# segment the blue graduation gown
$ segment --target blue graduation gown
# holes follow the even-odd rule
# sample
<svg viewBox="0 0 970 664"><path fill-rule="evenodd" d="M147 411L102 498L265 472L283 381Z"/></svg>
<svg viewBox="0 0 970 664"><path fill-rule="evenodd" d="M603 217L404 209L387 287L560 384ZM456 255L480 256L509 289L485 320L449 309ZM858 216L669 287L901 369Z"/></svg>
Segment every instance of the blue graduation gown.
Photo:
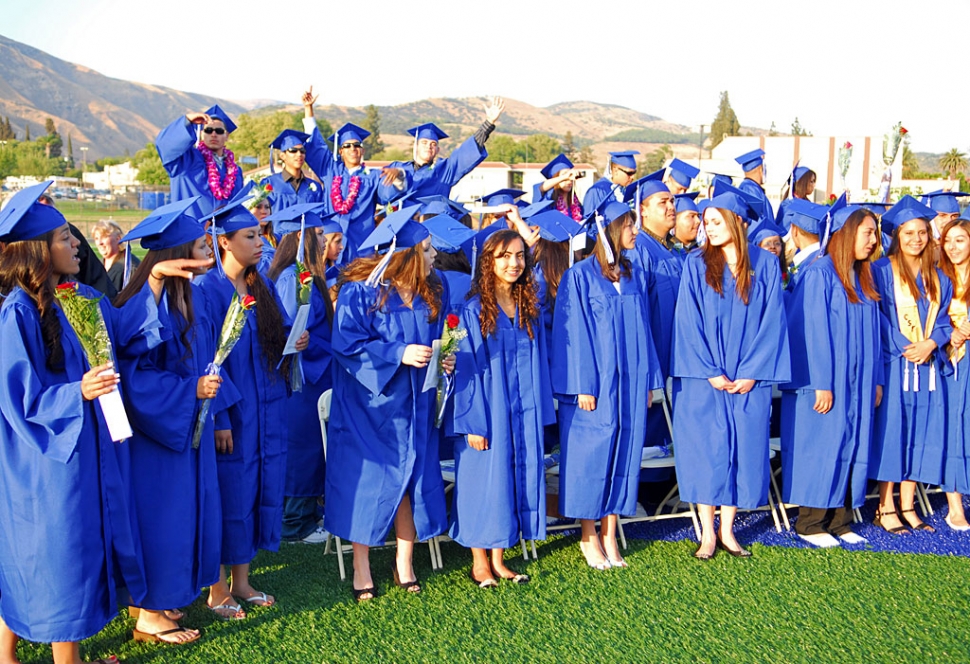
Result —
<svg viewBox="0 0 970 664"><path fill-rule="evenodd" d="M468 302L461 314L462 326L468 333L457 355L454 428L457 434L485 436L489 448L481 452L470 447L465 437L455 445L456 480L454 489L450 536L464 546L478 548L511 548L521 537L529 540L546 539L545 484L543 458L543 426L556 422L544 340L545 332L540 322L534 325L534 340L520 327L518 313L513 323L500 310L495 334L483 339L480 326L481 302L477 296Z"/></svg>
<svg viewBox="0 0 970 664"><path fill-rule="evenodd" d="M876 409L869 468L870 479L895 482L909 480L938 484L942 481L945 452L947 381L943 380L944 372L949 373L945 355L941 349L948 343L952 329L947 313L952 293L952 283L938 270L941 289L940 310L931 337L938 345L929 362L916 367L902 357L903 349L911 343L899 332L891 265L887 257L872 264L877 289L880 294L881 329L885 385L881 406ZM921 325L925 324L929 302L924 298L917 301ZM936 391L930 390L930 365L937 366ZM909 391L903 391L905 364L909 364ZM917 369L919 373L919 391L913 391L913 374ZM916 284L923 293L923 283L920 275Z"/></svg>
<svg viewBox="0 0 970 664"><path fill-rule="evenodd" d="M218 580L222 531L221 500L217 481L212 412L237 402L241 396L226 376L214 405L205 425L199 448L194 450L191 444L201 404L196 395L198 381L214 356L220 322L213 318L203 291L192 283L191 290L195 323L188 334L189 346L183 344L181 330L185 323L179 312L165 302L172 331L164 343L136 361L121 364L126 387L126 406L134 433L130 446L134 505L140 529L148 591L141 607L154 610L164 610L191 604L203 588Z"/></svg>
<svg viewBox="0 0 970 664"><path fill-rule="evenodd" d="M447 283L447 289L449 296L448 310L457 312L464 307L467 296L471 288L471 275L455 271L435 270L441 280Z"/></svg>
<svg viewBox="0 0 970 664"><path fill-rule="evenodd" d="M851 304L828 255L803 269L798 286L786 303L791 362L791 381L782 385L781 437L784 501L815 508L843 507L848 493L855 508L865 502L876 387L883 382L879 310L877 303L865 297L856 278L856 291L862 301ZM816 389L832 391L834 397L832 409L824 415L814 411Z"/></svg>
<svg viewBox="0 0 970 664"><path fill-rule="evenodd" d="M775 255L749 244L753 278L747 307L736 294L734 275L725 267L722 297L705 283L706 268L702 252L690 253L685 261L674 325L671 368L673 382L673 425L676 471L682 501L753 509L767 502L769 478L769 420L771 401L771 384L790 381L789 351L778 263ZM732 394L714 389L707 379L722 375L733 379L755 379L756 385L748 394Z"/></svg>
<svg viewBox="0 0 970 664"><path fill-rule="evenodd" d="M267 368L257 331L255 310L248 318L239 339L222 368L243 397L238 403L215 413L215 430L232 430L233 450L231 454L217 453L216 457L223 518L221 563L229 565L249 563L260 549L277 550L281 537L287 429L285 405L288 387L286 380L275 371ZM198 280L210 303L212 315L220 330L235 290L231 281L213 270ZM283 309L272 282L263 278L273 296L275 305ZM257 302L256 307L267 305Z"/></svg>
<svg viewBox="0 0 970 664"><path fill-rule="evenodd" d="M287 399L285 407L288 424L286 466L285 495L293 497L318 497L323 495L326 463L322 445L322 437L317 411L317 403L320 396L333 385L331 366L331 330L326 318L326 302L316 287L312 287L310 301L311 310L307 328L310 335L310 343L307 349L300 354L305 383L301 392L292 392ZM296 315L297 278L295 265L283 270L275 283L287 317L291 320Z"/></svg>
<svg viewBox="0 0 970 664"><path fill-rule="evenodd" d="M970 494L970 351L959 362L953 375L947 378L947 413L946 452L943 481L941 487L944 491ZM970 349L970 342L965 342L965 348Z"/></svg>
<svg viewBox="0 0 970 664"><path fill-rule="evenodd" d="M738 186L738 189L755 197L761 200L764 211L761 217L768 220L774 220L775 218L773 207L768 199L762 186L749 178L745 178Z"/></svg>
<svg viewBox="0 0 970 664"><path fill-rule="evenodd" d="M418 541L443 533L447 524L443 487L437 447L438 437L433 428L436 391L421 392L427 371L400 363L407 344L432 345L433 340L440 338L444 316L428 323L429 307L418 297L409 309L392 290L382 311L372 311L379 291L360 282L346 284L339 294L332 339L333 356L335 361L333 398L329 425L325 528L343 539L371 546L383 545L405 493L410 499Z"/></svg>
<svg viewBox="0 0 970 664"><path fill-rule="evenodd" d="M437 195L450 197L451 188L484 160L487 155L485 148L479 148L473 135L467 139L446 158L437 160L432 164L416 168L413 161L404 162L398 161L391 163L389 167L402 169L411 182L409 193L415 198Z"/></svg>
<svg viewBox="0 0 970 664"><path fill-rule="evenodd" d="M607 176L598 180L588 189L584 196L583 203L583 212L584 216L590 215L600 204L603 200L609 196L616 197L617 192L622 192L624 188L615 185Z"/></svg>
<svg viewBox="0 0 970 664"><path fill-rule="evenodd" d="M809 252L803 261L801 261L797 267L790 266L790 276L788 282L785 287L786 294L793 292L801 278L802 272L808 269L818 258L819 248Z"/></svg>
<svg viewBox="0 0 970 664"><path fill-rule="evenodd" d="M76 642L97 634L117 613L116 583L126 587L134 602L141 602L147 590L135 515L131 507L130 442L112 443L98 401L84 401L79 383L89 367L84 352L59 306L54 305L62 328L60 342L64 352L64 369L55 371L48 368L37 305L20 289L15 288L0 305L0 364L3 387L0 391L0 568L0 617L17 636L36 642ZM117 360L134 357L160 343L164 332L148 287L118 311L103 300L100 305ZM79 284L79 292L87 298L101 295L95 290Z"/></svg>
<svg viewBox="0 0 970 664"><path fill-rule="evenodd" d="M661 368L662 374L665 378L669 376L670 352L674 315L683 267L683 257L665 247L654 238L644 232L637 233L635 248L626 253L633 263L639 265L647 275L647 293L650 310L651 330Z"/></svg>
<svg viewBox="0 0 970 664"><path fill-rule="evenodd" d="M646 300L646 275L635 265L631 266L631 277L620 279L620 292L603 276L597 259L593 255L575 265L564 273L557 296L553 325L555 342L551 376L554 393L559 402L559 417L561 446L559 512L570 518L598 519L609 514L631 515L635 513L642 450L645 437L647 407L650 401L650 390L660 388L663 382L651 335L642 332L650 328L650 313ZM596 410L588 413L577 406L577 395L591 395L597 398Z"/></svg>
<svg viewBox="0 0 970 664"><path fill-rule="evenodd" d="M331 199L335 175L342 177L341 194L344 200L349 199L351 179L354 175L362 178L356 202L348 213L333 217L340 223L345 237L344 250L340 259L341 264L349 263L356 258L361 244L375 228L374 216L377 204L387 204L402 196L410 187L412 174L404 171L404 185L400 190L393 186L382 184L382 176L379 170L367 172L363 167L351 174L341 159L333 160L333 154L318 129L314 128L306 145L307 150L306 161L325 185L321 200L325 203L327 213L334 214L334 207Z"/></svg>
<svg viewBox="0 0 970 664"><path fill-rule="evenodd" d="M300 182L298 190L294 189L292 184L285 181L282 172L274 172L261 182L262 185L272 185L271 195L273 210L278 211L300 203L319 203L323 201L323 186L306 175Z"/></svg>
<svg viewBox="0 0 970 664"><path fill-rule="evenodd" d="M196 218L201 218L227 202L215 198L208 185L208 175L206 165L201 153L196 148L196 127L183 116L176 119L159 133L155 144L163 165L171 180L171 198L173 202L199 195L201 199L187 211ZM238 193L243 186L242 169L240 165L237 172L230 199ZM221 181L226 175L225 166L217 164Z"/></svg>

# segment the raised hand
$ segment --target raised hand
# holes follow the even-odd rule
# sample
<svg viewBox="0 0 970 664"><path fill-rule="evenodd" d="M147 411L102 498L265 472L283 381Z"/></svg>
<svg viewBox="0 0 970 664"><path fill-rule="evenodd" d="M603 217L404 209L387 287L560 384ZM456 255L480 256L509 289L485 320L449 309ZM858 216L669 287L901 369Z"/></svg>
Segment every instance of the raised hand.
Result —
<svg viewBox="0 0 970 664"><path fill-rule="evenodd" d="M492 124L496 124L505 109L505 101L500 97L493 97L490 98L489 103L484 106L486 120Z"/></svg>
<svg viewBox="0 0 970 664"><path fill-rule="evenodd" d="M208 114L204 113L190 113L185 116L188 121L192 124L205 125L211 123L211 118Z"/></svg>

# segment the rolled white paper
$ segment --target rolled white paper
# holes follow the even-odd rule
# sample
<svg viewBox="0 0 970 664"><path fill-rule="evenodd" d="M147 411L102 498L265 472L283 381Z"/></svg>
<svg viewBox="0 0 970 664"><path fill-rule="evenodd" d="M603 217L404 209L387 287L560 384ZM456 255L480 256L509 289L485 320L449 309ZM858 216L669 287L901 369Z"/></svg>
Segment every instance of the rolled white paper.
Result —
<svg viewBox="0 0 970 664"><path fill-rule="evenodd" d="M116 386L113 391L98 397L98 401L107 425L113 442L120 442L132 437L133 434L120 392ZM99 375L112 375L114 371L108 370Z"/></svg>

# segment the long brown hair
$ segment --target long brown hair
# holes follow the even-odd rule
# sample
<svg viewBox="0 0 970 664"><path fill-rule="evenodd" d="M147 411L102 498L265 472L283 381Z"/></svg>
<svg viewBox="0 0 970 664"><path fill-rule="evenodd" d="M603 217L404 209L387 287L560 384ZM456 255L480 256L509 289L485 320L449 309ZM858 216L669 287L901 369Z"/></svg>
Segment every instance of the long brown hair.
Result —
<svg viewBox="0 0 970 664"><path fill-rule="evenodd" d="M327 305L326 312L326 318L328 325L332 327L333 317L333 306L329 291L326 285L326 271L324 255L319 248L315 229L309 228L304 245L304 255L305 263L313 276L314 286L322 296ZM269 279L275 282L283 271L296 263L300 232L292 232L283 236L276 249L273 260L267 275Z"/></svg>
<svg viewBox="0 0 970 664"><path fill-rule="evenodd" d="M853 271L857 277L863 293L869 300L878 301L880 297L876 289L870 266L871 262L867 259L855 260L855 247L858 229L867 218L872 220L878 233L878 224L873 213L862 208L850 214L842 228L833 233L827 246L827 252L831 257L833 265L850 303L857 305L861 300L854 284Z"/></svg>
<svg viewBox="0 0 970 664"><path fill-rule="evenodd" d="M932 276L935 269L932 234L929 220L918 218L916 220L924 223L927 231L927 242L919 257L920 261L919 273L922 277L926 298L931 301L936 301L939 295L937 282ZM901 277L905 286L913 297L918 300L924 297L920 292L917 285L916 278L904 261L897 259ZM901 225L894 230L891 243L887 255L891 258L896 258L901 250L899 236Z"/></svg>
<svg viewBox="0 0 970 664"><path fill-rule="evenodd" d="M36 304L40 317L41 331L46 353L46 366L53 371L62 371L64 367L64 353L61 341L62 326L56 312L54 290L50 283L54 272L49 249L55 233L61 229L56 229L33 239L6 244L0 252L0 295L6 298L14 288L19 286Z"/></svg>
<svg viewBox="0 0 970 664"><path fill-rule="evenodd" d="M723 208L713 208L720 212L729 231L737 252L736 289L737 295L746 306L749 302L751 285L751 264L747 240L742 220L733 211ZM723 251L720 246L714 247L709 240L705 245L701 254L706 266L706 283L716 292L723 297L723 279L726 262Z"/></svg>
<svg viewBox="0 0 970 664"><path fill-rule="evenodd" d="M945 250L941 250L939 266L944 273L951 281L954 285L954 296L957 296L956 287L958 283L957 271L956 267L949 258ZM940 243L942 248L948 233L955 228L962 228L970 237L970 220L959 218L947 223L942 230ZM970 287L968 287L962 295L962 299L966 306L970 309Z"/></svg>
<svg viewBox="0 0 970 664"><path fill-rule="evenodd" d="M794 182L794 197L807 200L808 192L808 184L810 180L815 178L817 182L817 176L815 172L810 169ZM782 191L782 199L787 198L790 192L791 187L787 182Z"/></svg>
<svg viewBox="0 0 970 664"><path fill-rule="evenodd" d="M615 260L615 265L620 270L616 273L607 260L606 252L601 241L597 238L592 252L596 257L604 277L612 282L617 282L621 276L629 278L631 274L631 264L629 260L623 253L620 240L623 226L633 215L632 211L623 214L604 227L605 237L609 243Z"/></svg>
<svg viewBox="0 0 970 664"><path fill-rule="evenodd" d="M507 230L496 232L485 241L468 298L479 295L481 303L480 325L483 338L496 333L499 310L496 295L495 254L506 251L515 240L521 242L525 257L525 265L522 273L511 288L511 294L519 314L519 327L526 329L530 339L534 339L534 324L540 316L537 289L533 275L533 260L520 235L516 231Z"/></svg>
<svg viewBox="0 0 970 664"><path fill-rule="evenodd" d="M276 302L275 297L255 265L250 265L243 272L248 291L256 300L256 317L257 337L262 348L266 370L271 375L275 375L275 370L281 359L280 372L284 378L289 379L293 356L288 354L285 358L282 354L286 341L283 315ZM230 241L237 233L247 230L243 229L220 235ZM225 251L220 244L218 248L221 258L225 258Z"/></svg>
<svg viewBox="0 0 970 664"><path fill-rule="evenodd" d="M535 263L541 266L543 275L546 282L546 305L551 307L555 302L562 276L569 267L569 250L561 243L540 238L534 247L532 252Z"/></svg>
<svg viewBox="0 0 970 664"><path fill-rule="evenodd" d="M396 252L389 262L384 275L384 281L390 286L380 285L374 311L382 309L385 305L391 288L409 291L421 298L429 309L428 323L437 320L441 310L443 289L437 277L432 278L425 275L425 269L422 242L413 247ZM346 283L365 281L384 256L376 254L371 256L358 258L351 263L341 272L335 287L337 294Z"/></svg>
<svg viewBox="0 0 970 664"><path fill-rule="evenodd" d="M186 350L182 359L183 363L193 356L194 328L195 318L191 285L187 279L177 278L169 278L165 280L164 286L169 304L180 314L182 319L179 323L179 332L181 341ZM154 266L166 260L191 258L195 240L174 247L160 250L150 250L132 274L130 281L115 298L114 306L120 307L141 291L148 279Z"/></svg>

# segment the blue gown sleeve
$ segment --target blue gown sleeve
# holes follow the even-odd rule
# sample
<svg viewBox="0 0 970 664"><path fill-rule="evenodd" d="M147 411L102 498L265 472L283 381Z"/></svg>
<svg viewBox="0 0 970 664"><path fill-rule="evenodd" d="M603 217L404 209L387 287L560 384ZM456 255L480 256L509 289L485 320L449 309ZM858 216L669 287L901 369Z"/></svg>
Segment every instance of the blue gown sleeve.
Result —
<svg viewBox="0 0 970 664"><path fill-rule="evenodd" d="M485 159L487 152L484 148L479 148L473 135L466 140L446 159L436 162L434 166L437 181L450 187L455 185Z"/></svg>
<svg viewBox="0 0 970 664"><path fill-rule="evenodd" d="M583 202L583 212L584 216L590 215L609 194L611 188L593 185L586 193Z"/></svg>
<svg viewBox="0 0 970 664"><path fill-rule="evenodd" d="M138 293L130 299L119 309L114 308L104 298L99 303L108 328L115 356L132 358L140 356L158 345L171 336L170 324L167 314L156 305L152 291L146 283ZM97 295L93 290L86 289L85 295L89 297Z"/></svg>
<svg viewBox="0 0 970 664"><path fill-rule="evenodd" d="M552 387L557 398L572 397L573 402L578 395L599 395L598 375L594 346L595 332L588 309L588 298L581 284L582 276L575 266L564 273L557 296L553 321L553 336L557 341L553 348Z"/></svg>
<svg viewBox="0 0 970 664"><path fill-rule="evenodd" d="M948 313L953 293L952 282L937 268L940 285L940 304L939 313L936 319L933 331L931 333L930 337L936 342L938 349L943 349L946 344L948 344L953 331L952 325ZM942 358L945 364L950 364L945 359L943 353L938 350L935 354L940 358Z"/></svg>
<svg viewBox="0 0 970 664"><path fill-rule="evenodd" d="M305 146L306 150L306 164L322 179L336 174L337 167L343 163L339 161L334 161L333 153L320 133L314 120L312 131L306 133L310 133L310 138ZM303 128L306 129L306 123Z"/></svg>
<svg viewBox="0 0 970 664"><path fill-rule="evenodd" d="M375 326L376 319L381 313L371 311L376 291L361 282L346 285L340 292L335 315L332 343L334 358L358 381L374 394L381 393L402 365L402 360L407 344L398 340L384 338Z"/></svg>
<svg viewBox="0 0 970 664"><path fill-rule="evenodd" d="M67 463L74 454L84 422L84 402L81 394L80 380L46 386L38 369L46 363L46 354L41 334L38 313L18 304L9 303L0 310L0 333L3 339L3 347L0 351L0 365L4 387L0 392L0 409L18 441L37 449L44 456L61 463ZM69 328L63 334L72 334Z"/></svg>
<svg viewBox="0 0 970 664"><path fill-rule="evenodd" d="M187 152L195 145L196 135L192 124L187 120L184 115L175 120L161 131L157 137L155 145L163 165L170 176L179 175L186 166Z"/></svg>
<svg viewBox="0 0 970 664"><path fill-rule="evenodd" d="M674 332L671 347L671 375L686 378L708 379L724 375L726 370L716 363L705 332L703 315L704 303L703 299L704 289L709 288L703 275L704 264L699 255L687 257L681 282L675 312Z"/></svg>
<svg viewBox="0 0 970 664"><path fill-rule="evenodd" d="M287 323L291 325L297 311L297 281L295 267L285 269L279 275L275 284L282 307L282 311Z"/></svg>
<svg viewBox="0 0 970 664"><path fill-rule="evenodd" d="M489 411L490 407L485 388L485 373L489 367L486 346L481 333L479 317L480 311L478 307L465 306L461 311L462 326L467 332L467 337L460 342L459 350L456 354L456 385L454 397L454 430L455 434L478 435L490 440L491 434Z"/></svg>

